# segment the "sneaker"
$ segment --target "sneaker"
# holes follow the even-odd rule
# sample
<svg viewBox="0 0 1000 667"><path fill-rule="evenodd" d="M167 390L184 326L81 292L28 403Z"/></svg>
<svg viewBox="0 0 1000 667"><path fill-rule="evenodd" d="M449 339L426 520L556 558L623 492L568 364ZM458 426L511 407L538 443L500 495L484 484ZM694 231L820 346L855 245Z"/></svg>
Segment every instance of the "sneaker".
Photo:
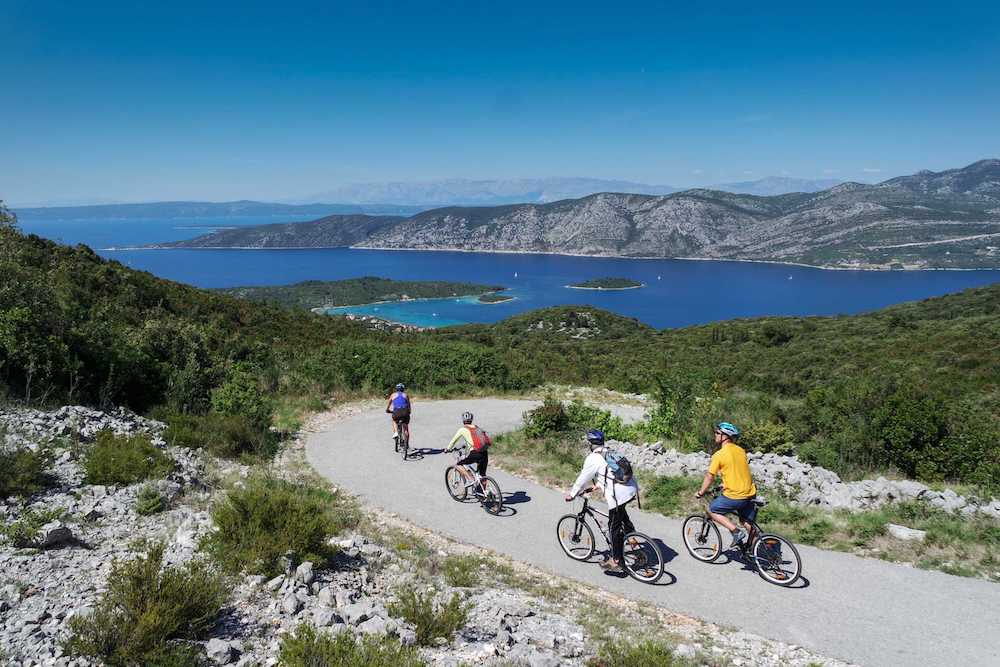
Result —
<svg viewBox="0 0 1000 667"><path fill-rule="evenodd" d="M732 533L733 545L742 545L746 543L748 536L747 532L742 528L740 528L733 532Z"/></svg>
<svg viewBox="0 0 1000 667"><path fill-rule="evenodd" d="M601 562L600 566L605 572L618 573L624 572L621 567L622 566L614 564L613 560L608 559Z"/></svg>

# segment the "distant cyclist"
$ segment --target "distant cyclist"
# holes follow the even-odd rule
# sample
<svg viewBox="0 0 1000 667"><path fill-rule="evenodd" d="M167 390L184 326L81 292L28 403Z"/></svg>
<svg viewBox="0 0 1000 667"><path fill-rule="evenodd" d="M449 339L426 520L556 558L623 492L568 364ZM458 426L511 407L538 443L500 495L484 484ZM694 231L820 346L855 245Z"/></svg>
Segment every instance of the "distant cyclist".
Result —
<svg viewBox="0 0 1000 667"><path fill-rule="evenodd" d="M714 439L719 448L712 456L709 467L699 491L695 494L695 498L701 498L711 486L717 474L721 474L724 492L713 500L709 507L710 516L717 523L731 531L734 544L743 544L748 538L748 532L743 526L739 526L728 518L723 512L736 513L747 526L756 518L757 508L753 501L757 492L749 466L745 450L738 444L740 429L728 422L721 422L714 428Z"/></svg>
<svg viewBox="0 0 1000 667"><path fill-rule="evenodd" d="M405 430L408 439L410 432L409 426L412 406L412 400L406 392L404 383L400 383L396 385L394 392L390 394L386 408L386 412L391 414L393 440L397 439L399 435L398 429L401 425Z"/></svg>
<svg viewBox="0 0 1000 667"><path fill-rule="evenodd" d="M467 455L457 462L456 467L466 482L472 482L471 476L463 466L470 465L477 465L477 473L482 479L486 475L488 464L488 447L492 444L488 435L481 428L474 424L474 415L467 411L462 414L462 425L448 444L446 451L451 453L455 448L455 444L460 440L464 440L470 450ZM481 478L480 485L481 492L485 493L486 489Z"/></svg>
<svg viewBox="0 0 1000 667"><path fill-rule="evenodd" d="M624 536L636 530L626 510L628 503L637 498L639 491L637 481L633 478L626 483L616 482L605 455L605 434L597 429L588 431L586 436L591 452L585 459L581 472L566 497L566 501L572 501L587 485L592 484L604 491L605 499L609 507L609 530L611 534L612 553L610 558L601 563L601 567L607 572L622 572L622 563L624 548Z"/></svg>

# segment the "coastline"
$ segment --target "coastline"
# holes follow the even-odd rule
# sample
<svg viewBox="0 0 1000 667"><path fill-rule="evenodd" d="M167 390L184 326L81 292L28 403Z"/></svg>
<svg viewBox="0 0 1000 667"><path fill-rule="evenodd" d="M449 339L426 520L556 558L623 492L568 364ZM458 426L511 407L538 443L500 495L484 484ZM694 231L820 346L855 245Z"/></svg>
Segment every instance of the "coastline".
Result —
<svg viewBox="0 0 1000 667"><path fill-rule="evenodd" d="M858 266L836 266L818 265L791 261L709 257L687 257L641 256L525 250L477 249L451 248L413 248L362 246L340 246L314 246L304 247L296 246L254 247L232 246L204 247L110 247L98 249L106 252L145 250L325 250L334 249L421 252L452 252L492 254L546 255L603 259L696 261L729 262L768 264L832 271L877 272L901 272L962 271L1000 271L1000 267L967 268L953 267L935 267L895 269L882 265Z"/></svg>
<svg viewBox="0 0 1000 667"><path fill-rule="evenodd" d="M589 287L570 285L564 285L564 288L581 290L604 291L621 291L634 289L638 289L646 287L645 282L638 285L623 287Z"/></svg>

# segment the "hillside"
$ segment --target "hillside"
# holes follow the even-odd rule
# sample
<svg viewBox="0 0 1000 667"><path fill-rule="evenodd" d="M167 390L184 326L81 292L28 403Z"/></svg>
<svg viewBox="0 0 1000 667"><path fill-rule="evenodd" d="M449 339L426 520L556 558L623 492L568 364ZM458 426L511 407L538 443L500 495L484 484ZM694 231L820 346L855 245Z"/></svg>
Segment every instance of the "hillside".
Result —
<svg viewBox="0 0 1000 667"><path fill-rule="evenodd" d="M984 160L964 168L935 173L925 172L872 185L845 183L820 192L761 197L710 190L692 190L661 196L607 193L543 204L524 204L490 207L451 207L426 211L407 217L332 216L312 222L228 230L180 242L159 244L154 247L355 247L540 252L631 257L682 257L789 262L834 268L994 268L1000 266L1000 160Z"/></svg>
<svg viewBox="0 0 1000 667"><path fill-rule="evenodd" d="M241 298L271 302L286 306L310 309L363 304L386 301L480 295L501 291L504 287L437 281L399 281L367 276L361 278L332 281L306 281L290 285L222 288L217 291Z"/></svg>

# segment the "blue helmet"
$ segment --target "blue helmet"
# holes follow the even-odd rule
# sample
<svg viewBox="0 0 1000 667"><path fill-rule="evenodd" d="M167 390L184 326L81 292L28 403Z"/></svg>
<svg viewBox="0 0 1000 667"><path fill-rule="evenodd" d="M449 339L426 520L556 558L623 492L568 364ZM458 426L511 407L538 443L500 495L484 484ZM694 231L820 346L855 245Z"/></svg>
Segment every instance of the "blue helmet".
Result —
<svg viewBox="0 0 1000 667"><path fill-rule="evenodd" d="M728 436L732 439L735 440L739 438L741 433L739 429L734 425L728 422L721 422L716 426L716 430Z"/></svg>
<svg viewBox="0 0 1000 667"><path fill-rule="evenodd" d="M586 433L586 438L591 447L596 447L603 446L605 439L605 435L603 431L596 429L591 429Z"/></svg>

